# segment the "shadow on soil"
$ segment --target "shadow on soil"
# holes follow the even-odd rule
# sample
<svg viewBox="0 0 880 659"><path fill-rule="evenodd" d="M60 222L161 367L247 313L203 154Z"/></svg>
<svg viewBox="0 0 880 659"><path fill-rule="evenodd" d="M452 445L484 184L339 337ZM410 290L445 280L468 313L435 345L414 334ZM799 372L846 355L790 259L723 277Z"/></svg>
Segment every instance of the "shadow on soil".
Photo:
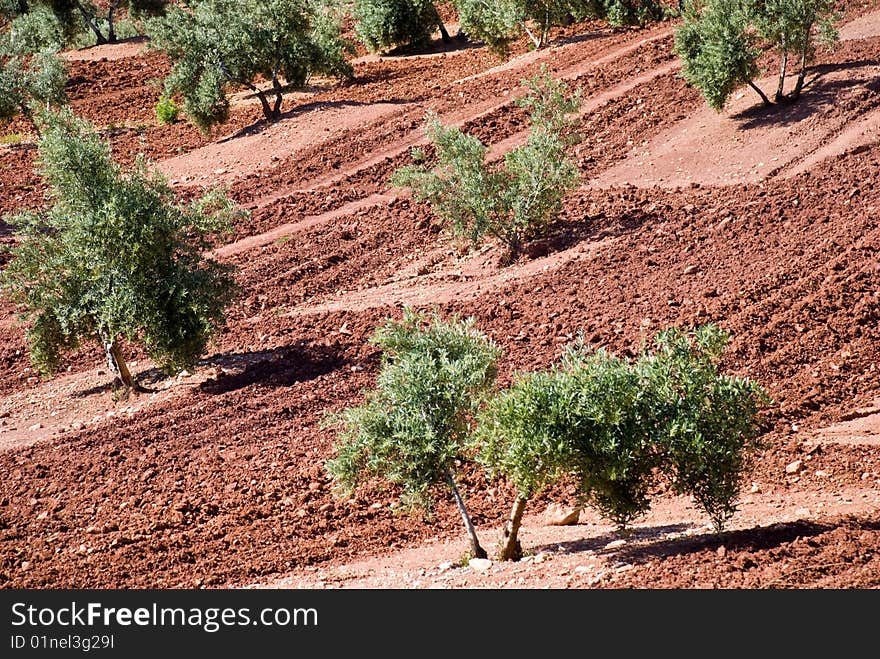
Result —
<svg viewBox="0 0 880 659"><path fill-rule="evenodd" d="M777 126L788 126L799 122L818 112L841 105L841 95L858 87L874 92L880 91L880 79L873 75L867 75L841 80L826 81L824 78L831 73L841 70L856 70L880 65L880 60L861 60L861 61L824 65L813 67L808 75L800 97L796 102L785 102L768 107L758 104L738 113L731 115L731 119L738 122L738 129L745 131L758 127ZM786 90L790 89L793 83L787 79Z"/></svg>
<svg viewBox="0 0 880 659"><path fill-rule="evenodd" d="M221 394L258 384L269 387L283 387L310 380L333 371L343 366L346 360L333 348L293 346L277 348L273 350L222 356L205 361L204 365L235 369L244 363L243 370L207 380L199 385L199 389L209 394Z"/></svg>
<svg viewBox="0 0 880 659"><path fill-rule="evenodd" d="M198 385L198 390L215 396L255 385L270 387L283 387L310 380L333 371L345 364L346 360L333 348L319 347L284 346L270 350L219 355L198 362L198 371L216 366L224 370L222 375L210 378ZM138 381L148 388L154 388L171 377L155 367L136 374ZM71 394L77 398L83 398L96 394L114 391L113 377L108 375L107 383Z"/></svg>
<svg viewBox="0 0 880 659"><path fill-rule="evenodd" d="M253 123L243 127L234 133L217 140L216 144L224 144L241 137L261 134L271 126L286 119L292 118L300 114L314 110L329 109L343 107L363 107L377 104L377 102L368 102L344 100L338 101L319 101L301 104L281 113L280 117L276 121L271 122L262 117ZM403 99L394 98L381 100L381 104L404 105L411 103L419 99Z"/></svg>

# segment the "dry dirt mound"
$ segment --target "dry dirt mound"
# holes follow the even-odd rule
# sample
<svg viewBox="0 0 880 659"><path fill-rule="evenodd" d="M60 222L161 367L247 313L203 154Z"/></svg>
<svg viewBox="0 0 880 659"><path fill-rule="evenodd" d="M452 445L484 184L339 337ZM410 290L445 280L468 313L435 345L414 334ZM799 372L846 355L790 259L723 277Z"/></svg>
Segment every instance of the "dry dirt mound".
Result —
<svg viewBox="0 0 880 659"><path fill-rule="evenodd" d="M823 137L807 150L776 141L791 167L763 180L725 179L725 187L639 188L637 177L609 190L587 186L571 195L553 233L510 268L498 269L495 245L469 253L448 240L426 208L387 188L387 176L420 140L423 113L431 107L501 151L521 138L526 119L511 102L523 77L538 72L542 61L586 89L585 140L578 148L577 162L588 181L632 163L632 153L703 113L700 97L677 78L667 24L640 30L571 32L552 49L502 65L482 48L461 49L451 56L364 59L349 86L320 85L291 104L286 120L266 129L250 106L242 106L226 139L211 140L184 126L123 126L110 136L123 161L141 146L168 167L185 162L186 185L226 181L236 199L254 208L253 219L214 254L238 266L242 297L229 311L228 324L195 376L168 379L155 371L138 348L127 349L139 374L161 389L158 395L113 402L99 351L87 347L73 359L65 376L42 382L30 371L12 304L0 305L0 471L0 587L339 586L386 587L875 587L879 585L877 414L867 409L880 394L880 224L880 145L820 151L870 120L873 89L865 76L880 47L868 16L849 30L851 40L823 62L834 87L835 106L813 86L812 115L797 120ZM716 539L691 503L659 491L656 507L624 544L589 510L575 527L543 527L537 515L550 500L569 501L573 490L560 485L533 503L522 541L534 552L531 560L478 573L455 565L464 549L457 511L441 497L431 520L401 515L395 489L368 488L346 501L334 498L322 464L333 452L334 433L320 424L325 413L358 402L378 371L380 354L365 339L404 302L473 316L504 350L501 384L517 370L543 368L580 332L590 342L627 354L661 327L716 321L735 335L726 366L761 381L774 397L765 444L729 534ZM133 98L125 122L144 118L148 74L137 56L78 64L101 96L95 104L81 82L81 108L97 118L108 99ZM510 486L465 466L461 487L488 546L512 501ZM39 204L42 184L29 173L33 149L2 150L0 202L4 211ZM699 157L724 172L725 143L706 142ZM776 114L756 130L779 136ZM333 129L306 133L310 121ZM383 111L364 118L362 108Z"/></svg>

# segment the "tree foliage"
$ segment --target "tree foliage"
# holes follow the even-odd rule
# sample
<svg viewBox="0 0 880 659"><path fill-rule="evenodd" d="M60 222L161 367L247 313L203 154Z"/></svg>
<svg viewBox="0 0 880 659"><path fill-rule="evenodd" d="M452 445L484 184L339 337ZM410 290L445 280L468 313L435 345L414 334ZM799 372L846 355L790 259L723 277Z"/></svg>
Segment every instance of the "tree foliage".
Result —
<svg viewBox="0 0 880 659"><path fill-rule="evenodd" d="M445 42L451 40L432 0L355 0L352 12L355 23L355 32L363 44L372 52L378 52L396 46L421 46L428 43L432 32L435 27L439 29Z"/></svg>
<svg viewBox="0 0 880 659"><path fill-rule="evenodd" d="M656 395L668 408L668 421L661 436L666 468L676 492L692 496L720 532L737 509L736 503L744 475L758 447L762 405L769 403L769 398L758 384L748 379L719 373L719 365L730 336L715 325L707 325L688 333L675 328L662 332L655 338L655 352L645 358L648 370L652 373Z"/></svg>
<svg viewBox="0 0 880 659"><path fill-rule="evenodd" d="M486 43L489 48L504 56L509 50L510 44L518 39L524 32L535 48L543 48L548 44L551 28L590 18L606 19L613 26L640 24L663 18L666 14L658 0L541 0L537 2L525 0L456 0L455 4L458 12L462 28L467 34Z"/></svg>
<svg viewBox="0 0 880 659"><path fill-rule="evenodd" d="M525 144L506 153L502 163L486 163L487 148L478 138L465 134L455 127L444 127L435 115L429 115L426 131L437 153L437 164L429 167L423 151L414 150L413 157L417 164L403 167L396 171L391 180L394 186L410 187L415 200L428 202L436 214L452 228L453 233L477 243L488 235L495 237L507 248L507 260L515 258L526 240L539 236L559 214L563 196L576 186L579 176L577 168L566 156L571 121L569 117L580 105L580 90L572 94L565 83L555 80L546 72L523 82L530 91L517 102L531 113L531 129Z"/></svg>
<svg viewBox="0 0 880 659"><path fill-rule="evenodd" d="M41 173L50 187L46 212L17 214L4 220L16 227L20 242L2 276L2 283L13 299L25 307L24 319L30 324L27 335L32 363L46 375L58 369L64 353L76 349L82 340L96 340L105 348L109 364L126 387L139 388L128 372L119 348L119 339L142 344L149 356L168 372L193 367L213 332L223 323L225 306L232 300L235 289L229 267L203 257L209 234L227 230L238 213L222 193L214 190L186 207L175 203L173 193L158 173L149 170L142 159L127 173L111 160L108 147L87 123L64 111L47 115L45 132L39 143Z"/></svg>
<svg viewBox="0 0 880 659"><path fill-rule="evenodd" d="M401 321L388 320L372 335L371 342L383 348L382 364L375 389L367 392L365 402L329 418L330 423L342 425L335 457L327 462L326 468L343 490L350 490L371 477L378 477L401 486L405 501L410 505L431 505L431 487L443 483L450 488L469 533L474 554L479 557L487 555L480 546L454 479L455 461L463 457L470 421L495 378L499 349L476 329L473 319L444 321L436 313L432 319L406 308Z"/></svg>
<svg viewBox="0 0 880 659"><path fill-rule="evenodd" d="M0 119L8 119L20 114L30 121L39 132L33 116L47 105L63 105L67 100L64 88L68 79L65 66L53 51L45 50L32 55L0 55Z"/></svg>
<svg viewBox="0 0 880 659"><path fill-rule="evenodd" d="M692 3L686 6L683 25L675 33L675 50L683 62L682 76L691 84L700 90L710 107L720 112L735 89L748 85L758 94L765 105L798 100L803 87L809 63L814 55L817 42L832 43L838 38L834 25L833 2L829 0L708 0L703 4ZM770 48L776 50L780 57L779 78L773 101L754 81L762 74L757 59ZM798 59L798 71L794 87L786 94L785 85L791 55Z"/></svg>
<svg viewBox="0 0 880 659"><path fill-rule="evenodd" d="M319 73L340 77L350 76L352 68L345 58L350 46L341 36L339 24L332 14L308 0L201 0L192 6L174 6L162 17L146 22L152 47L165 52L172 60L172 70L165 82L165 95L180 94L184 111L192 122L205 132L228 118L229 102L227 94L232 87L241 86L250 90L258 97L267 120L274 121L279 118L285 89L304 87L312 74ZM255 82L259 75L271 82L271 93L259 88ZM274 102L270 104L269 97L274 95Z"/></svg>
<svg viewBox="0 0 880 659"><path fill-rule="evenodd" d="M677 493L691 495L720 532L734 511L745 471L758 446L762 406L769 401L761 388L753 381L719 373L719 364L729 337L715 325L707 325L690 332L672 328L657 335L652 349L645 349L634 359L619 358L603 349L591 350L578 343L566 349L562 361L546 371L518 375L510 387L494 396L482 411L471 440L479 461L493 474L504 476L518 491L502 540L501 560L516 559L523 553L516 537L527 501L564 475L576 480L581 498L622 530L650 509L652 493L664 475Z"/></svg>

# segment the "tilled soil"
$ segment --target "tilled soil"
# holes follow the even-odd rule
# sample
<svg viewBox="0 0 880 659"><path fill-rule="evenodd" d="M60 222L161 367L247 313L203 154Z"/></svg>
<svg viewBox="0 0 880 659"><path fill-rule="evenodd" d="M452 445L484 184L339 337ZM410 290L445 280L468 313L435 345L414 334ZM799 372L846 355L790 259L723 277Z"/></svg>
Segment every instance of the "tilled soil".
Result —
<svg viewBox="0 0 880 659"><path fill-rule="evenodd" d="M250 221L217 243L219 257L237 265L242 294L198 372L169 378L155 371L138 347L128 350L137 370L159 393L115 402L97 348L85 345L61 376L43 381L30 370L15 307L4 300L0 315L0 586L17 588L104 587L122 588L247 586L366 587L860 588L880 585L878 517L880 456L868 430L849 443L813 431L845 418L875 418L866 409L880 396L880 224L880 145L867 138L793 176L772 173L728 186L640 187L623 183L599 190L588 181L636 155L640 147L703 112L702 98L675 75L669 24L615 31L588 24L569 28L549 50L529 54L522 46L507 64L479 47L428 57L363 58L349 84L322 81L290 102L285 120L267 127L246 98L235 106L232 123L210 138L182 122L160 128L151 113L158 95L150 80L165 71L157 53L71 61L73 108L106 129L117 158L127 164L138 150L164 163L262 135L281 149L268 161L243 149L222 171L206 157L203 181L174 181L184 196L219 178L253 213ZM532 503L523 537L529 560L480 573L457 564L465 550L459 516L442 491L430 516L402 514L396 490L373 483L348 500L335 497L322 463L333 454L334 430L321 424L325 414L358 402L374 381L381 357L366 338L405 303L471 316L503 349L501 385L517 371L547 367L576 336L628 355L662 328L716 322L734 335L725 366L761 382L772 396L762 450L744 485L742 507L725 536L714 536L693 504L660 488L655 509L622 544L605 522L586 510L576 527L544 527L536 515L548 502L572 500L573 489L560 484ZM426 207L387 187L387 177L422 139L421 124L429 108L502 150L521 140L527 119L512 101L542 64L584 88L585 111L574 156L585 178L547 238L532 243L517 262L502 269L497 245L471 250L449 239ZM39 207L43 184L31 170L36 150L25 145L0 148L0 209L7 212ZM512 488L463 463L462 488L483 538L493 538L510 506ZM859 5L859 33L821 65L877 58L869 5ZM863 99L802 118L844 129L872 111L871 99ZM324 106L350 122L299 148L278 137L293 127L319 130ZM390 113L364 124L359 107L391 100L399 104ZM12 242L11 229L1 225L0 240ZM783 154L810 155L792 143Z"/></svg>

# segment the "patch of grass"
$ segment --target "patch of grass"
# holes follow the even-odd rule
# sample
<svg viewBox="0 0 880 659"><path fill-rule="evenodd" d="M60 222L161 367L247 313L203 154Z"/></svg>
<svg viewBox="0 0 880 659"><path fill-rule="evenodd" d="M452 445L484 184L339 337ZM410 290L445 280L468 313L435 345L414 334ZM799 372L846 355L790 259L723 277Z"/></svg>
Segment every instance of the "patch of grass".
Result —
<svg viewBox="0 0 880 659"><path fill-rule="evenodd" d="M0 135L0 144L11 145L17 145L23 143L25 140L25 135L21 133L12 133L7 135Z"/></svg>

